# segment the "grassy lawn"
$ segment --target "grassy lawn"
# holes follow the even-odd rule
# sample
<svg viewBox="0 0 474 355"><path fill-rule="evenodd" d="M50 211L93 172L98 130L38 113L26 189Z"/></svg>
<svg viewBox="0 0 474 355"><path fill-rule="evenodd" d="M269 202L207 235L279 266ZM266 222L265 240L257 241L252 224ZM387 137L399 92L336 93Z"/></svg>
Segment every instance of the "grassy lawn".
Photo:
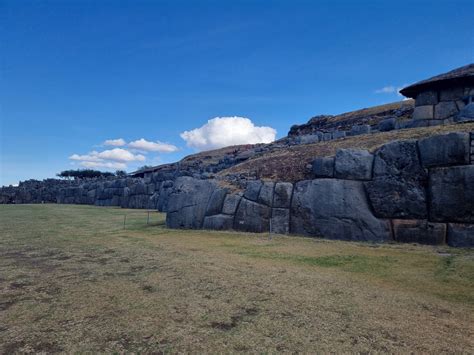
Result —
<svg viewBox="0 0 474 355"><path fill-rule="evenodd" d="M274 237L243 233L169 230L164 227L164 215L152 214L150 224L146 225L146 213L121 209L66 205L0 205L0 353L25 352L268 352L441 352L474 352L474 251L411 245L374 245L282 236ZM123 225L124 213L128 213L126 229Z"/></svg>

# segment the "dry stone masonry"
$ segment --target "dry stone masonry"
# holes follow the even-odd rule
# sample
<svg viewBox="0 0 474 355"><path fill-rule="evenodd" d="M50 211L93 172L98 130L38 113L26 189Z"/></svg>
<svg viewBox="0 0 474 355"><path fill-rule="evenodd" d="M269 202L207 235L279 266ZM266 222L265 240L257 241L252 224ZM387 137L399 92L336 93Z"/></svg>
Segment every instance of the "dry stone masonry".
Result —
<svg viewBox="0 0 474 355"><path fill-rule="evenodd" d="M474 63L403 88L400 93L413 99L356 111L336 116L323 115L314 117L306 124L292 126L288 136L270 144L242 145L189 156L178 162L139 171L122 178L65 181L55 179L24 181L18 187L0 187L0 203L62 203L158 210L167 213L167 227L290 234L348 240L379 242L393 241L409 243L438 244L446 243L454 247L474 247L474 132L459 132L437 135L417 140L400 140L387 143L372 152L355 148L339 149L334 156L316 158L311 164L309 178L303 181L262 181L257 174L246 175L240 172L220 176L216 174L246 161L280 149L292 149L291 145L310 144L353 136L451 123L466 127L464 122L474 122Z"/></svg>
<svg viewBox="0 0 474 355"><path fill-rule="evenodd" d="M380 242L391 241L431 244L447 244L458 247L474 247L474 167L471 163L470 156L473 136L468 133L449 133L419 140L394 141L384 145L373 153L352 149L340 149L334 157L317 158L313 163L314 179L292 183L286 182L250 181L242 193L233 193L219 186L219 182L214 180L200 180L190 177L178 178L170 196L170 208L167 218L167 225L172 228L199 228L221 230L235 230L249 232L267 232L322 237L347 240Z"/></svg>

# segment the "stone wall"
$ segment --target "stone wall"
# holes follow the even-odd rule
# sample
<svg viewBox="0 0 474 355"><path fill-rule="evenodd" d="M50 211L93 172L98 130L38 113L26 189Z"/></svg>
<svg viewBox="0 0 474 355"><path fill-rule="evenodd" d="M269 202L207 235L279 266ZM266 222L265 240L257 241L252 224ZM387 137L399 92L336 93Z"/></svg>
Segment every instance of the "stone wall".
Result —
<svg viewBox="0 0 474 355"><path fill-rule="evenodd" d="M35 203L56 203L58 194L60 190L69 187L75 186L76 182L72 181L55 179L46 179L41 181L37 180L29 180L20 182L19 186L8 186L0 188L0 204L12 204Z"/></svg>
<svg viewBox="0 0 474 355"><path fill-rule="evenodd" d="M226 230L231 229L250 232L268 232L314 236L345 240L415 242L426 244L447 244L458 247L474 246L474 168L472 156L474 134L465 133L451 133L418 140L396 141L386 144L373 153L362 150L340 149L334 157L317 158L313 163L313 180L300 181L294 184L286 182L250 181L243 193L231 193L213 180L200 180L189 177L178 178L170 196L170 208L167 218L167 225L171 228L182 228Z"/></svg>
<svg viewBox="0 0 474 355"><path fill-rule="evenodd" d="M73 187L61 189L58 193L57 202L67 204L84 204L100 206L119 206L123 208L146 209L156 209L163 212L167 212L168 198L174 184L172 180L163 180L163 178L170 178L161 174L155 174L151 173L143 178L129 178L115 179L107 181L96 181L86 182Z"/></svg>
<svg viewBox="0 0 474 355"><path fill-rule="evenodd" d="M396 130L435 126L457 122L470 122L474 121L474 88L463 88L445 89L447 90L423 92L419 94L415 102L414 110L409 112L410 119L407 119L407 111L402 111L403 115L394 113L392 116L386 115L381 119L374 119L374 123L370 124L370 115L365 119L366 123L360 123L354 124L349 128L343 125L330 124L325 123L328 116L321 116L313 118L307 125L295 126L290 131L287 139L290 144L308 144L354 136ZM322 121L319 125L318 118Z"/></svg>
<svg viewBox="0 0 474 355"><path fill-rule="evenodd" d="M418 120L434 120L434 122L441 123L454 120L460 111L464 109L469 102L469 97L474 97L474 87L453 87L444 89L425 91L418 94L415 100L415 108L413 114L413 119Z"/></svg>

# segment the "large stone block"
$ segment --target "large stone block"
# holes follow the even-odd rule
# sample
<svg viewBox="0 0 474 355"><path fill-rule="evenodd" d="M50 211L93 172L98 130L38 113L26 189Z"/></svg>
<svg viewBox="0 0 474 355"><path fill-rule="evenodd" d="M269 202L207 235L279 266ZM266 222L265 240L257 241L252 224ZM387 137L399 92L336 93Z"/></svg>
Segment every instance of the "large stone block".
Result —
<svg viewBox="0 0 474 355"><path fill-rule="evenodd" d="M173 190L173 185L174 185L173 181L163 181L161 184L159 191L159 196L157 204L157 210L163 212L167 212L168 208L168 205L169 197Z"/></svg>
<svg viewBox="0 0 474 355"><path fill-rule="evenodd" d="M272 233L281 234L288 234L289 232L290 214L290 210L285 208L273 208L272 212L271 221L271 231Z"/></svg>
<svg viewBox="0 0 474 355"><path fill-rule="evenodd" d="M383 146L375 152L373 172L373 180L366 183L368 195L375 214L378 218L427 218L426 189L427 175L420 162L417 149L416 141L411 140L409 141L394 141Z"/></svg>
<svg viewBox="0 0 474 355"><path fill-rule="evenodd" d="M416 96L415 105L417 106L434 105L438 103L438 95L437 91L425 91L420 93Z"/></svg>
<svg viewBox="0 0 474 355"><path fill-rule="evenodd" d="M152 209L156 210L157 208L159 197L159 192L155 192L154 194L149 197L147 209Z"/></svg>
<svg viewBox="0 0 474 355"><path fill-rule="evenodd" d="M419 106L415 107L413 113L412 117L414 120L429 119L433 119L434 117L434 112L433 105L422 105L424 106Z"/></svg>
<svg viewBox="0 0 474 355"><path fill-rule="evenodd" d="M337 130L333 132L332 133L332 139L338 139L346 137L346 132L344 131Z"/></svg>
<svg viewBox="0 0 474 355"><path fill-rule="evenodd" d="M420 153L421 161L424 167L429 167L455 165L469 164L469 133L463 132L456 132L430 137L419 140L418 144Z"/></svg>
<svg viewBox="0 0 474 355"><path fill-rule="evenodd" d="M273 201L273 207L278 208L288 208L290 207L291 199L293 188L293 184L284 182L278 182L275 186Z"/></svg>
<svg viewBox="0 0 474 355"><path fill-rule="evenodd" d="M423 182L417 181L404 181L391 178L385 179L376 179L366 183L367 192L375 215L380 218L427 218L428 214L427 208L425 187Z"/></svg>
<svg viewBox="0 0 474 355"><path fill-rule="evenodd" d="M449 223L448 225L447 242L449 246L456 247L474 247L474 224L463 224Z"/></svg>
<svg viewBox="0 0 474 355"><path fill-rule="evenodd" d="M131 195L138 195L147 194L147 188L145 183L140 181L133 186L131 188Z"/></svg>
<svg viewBox="0 0 474 355"><path fill-rule="evenodd" d="M204 218L203 229L214 230L229 230L233 228L233 216L228 215L218 214L219 215L207 216Z"/></svg>
<svg viewBox="0 0 474 355"><path fill-rule="evenodd" d="M444 101L446 102L441 102L436 105L435 107L434 114L434 118L437 119L444 119L448 118L453 117L458 113L457 104L453 101Z"/></svg>
<svg viewBox="0 0 474 355"><path fill-rule="evenodd" d="M201 180L188 177L180 177L176 179L172 192L169 197L168 206L168 211L166 219L167 226L171 228L181 228L198 229L202 227L205 214L209 200L213 192L216 188L215 182L211 180Z"/></svg>
<svg viewBox="0 0 474 355"><path fill-rule="evenodd" d="M206 211L206 216L210 216L220 214L222 211L224 200L227 194L227 190L222 188L218 188L213 191L213 192L209 200L209 202Z"/></svg>
<svg viewBox="0 0 474 355"><path fill-rule="evenodd" d="M350 135L354 136L355 135L367 134L370 133L371 129L370 125L356 125L351 127Z"/></svg>
<svg viewBox="0 0 474 355"><path fill-rule="evenodd" d="M406 243L414 243L434 245L444 244L446 239L446 224L442 223L432 223L425 220L402 220L396 219L392 221L394 237L396 241Z"/></svg>
<svg viewBox="0 0 474 355"><path fill-rule="evenodd" d="M223 214L232 215L234 215L238 206L239 203L242 197L240 195L234 194L228 194L225 198L223 206L222 211Z"/></svg>
<svg viewBox="0 0 474 355"><path fill-rule="evenodd" d="M334 157L320 157L322 158L317 158L313 161L312 166L312 172L315 178L324 178L326 177L329 178L334 177Z"/></svg>
<svg viewBox="0 0 474 355"><path fill-rule="evenodd" d="M154 193L155 189L155 185L154 183L150 183L146 185L147 193L147 194L152 195Z"/></svg>
<svg viewBox="0 0 474 355"><path fill-rule="evenodd" d="M465 122L474 121L474 103L472 103L467 105L462 109L461 109L459 113L455 116L454 120L457 122Z"/></svg>
<svg viewBox="0 0 474 355"><path fill-rule="evenodd" d="M325 141L329 141L332 140L332 132L326 132L323 135L323 139L321 140Z"/></svg>
<svg viewBox="0 0 474 355"><path fill-rule="evenodd" d="M396 118L392 117L393 118L388 118L383 120L379 122L378 127L379 131L382 132L390 131L395 129L396 127L397 122Z"/></svg>
<svg viewBox="0 0 474 355"><path fill-rule="evenodd" d="M265 205L260 204L249 200L245 198L242 198L234 218L234 229L242 231L260 233L269 231L269 223L271 216L271 208Z"/></svg>
<svg viewBox="0 0 474 355"><path fill-rule="evenodd" d="M461 86L456 88L450 88L442 90L439 93L439 97L440 101L453 101L460 100L463 98L464 94L464 90Z"/></svg>
<svg viewBox="0 0 474 355"><path fill-rule="evenodd" d="M405 140L403 141L394 141L386 144L379 148L375 153L373 171L374 178L382 178L393 177L414 180L426 180L427 176L426 172L423 168L418 154L417 141L413 140Z"/></svg>
<svg viewBox="0 0 474 355"><path fill-rule="evenodd" d="M258 181L251 181L247 183L246 189L244 193L244 197L249 200L253 201L257 201L260 191L261 188L263 184L260 180L256 180Z"/></svg>
<svg viewBox="0 0 474 355"><path fill-rule="evenodd" d="M336 154L335 159L335 177L340 179L361 180L370 180L372 177L373 155L365 150L353 149L339 149Z"/></svg>
<svg viewBox="0 0 474 355"><path fill-rule="evenodd" d="M402 121L398 123L398 129L408 129L424 127L429 127L432 120L428 119L414 119L412 120Z"/></svg>
<svg viewBox="0 0 474 355"><path fill-rule="evenodd" d="M390 227L388 222L376 218L372 213L367 200L362 182L333 179L318 179L310 181L302 181L297 183L293 193L290 223L290 231L295 234L325 237L335 239L369 241L375 241L379 242L391 239Z"/></svg>
<svg viewBox="0 0 474 355"><path fill-rule="evenodd" d="M298 138L299 145L300 144L309 144L316 143L320 141L320 139L319 135L315 134L310 134L312 135L303 135Z"/></svg>
<svg viewBox="0 0 474 355"><path fill-rule="evenodd" d="M432 169L430 172L429 187L430 185L430 219L434 221L447 222L474 223L474 165Z"/></svg>
<svg viewBox="0 0 474 355"><path fill-rule="evenodd" d="M258 203L263 204L272 208L273 194L275 184L274 182L266 182L262 185L257 201Z"/></svg>

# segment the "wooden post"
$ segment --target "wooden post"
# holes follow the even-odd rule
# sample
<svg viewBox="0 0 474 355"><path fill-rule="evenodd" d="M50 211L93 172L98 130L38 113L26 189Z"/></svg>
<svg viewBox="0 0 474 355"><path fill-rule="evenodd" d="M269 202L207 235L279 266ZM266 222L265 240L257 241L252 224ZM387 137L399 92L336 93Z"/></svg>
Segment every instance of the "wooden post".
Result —
<svg viewBox="0 0 474 355"><path fill-rule="evenodd" d="M147 211L147 226L149 223L150 211Z"/></svg>
<svg viewBox="0 0 474 355"><path fill-rule="evenodd" d="M126 213L124 216L124 227L123 227L125 230L126 220Z"/></svg>
<svg viewBox="0 0 474 355"><path fill-rule="evenodd" d="M269 238L271 241L272 237L272 218L270 218L269 229L270 229L269 232Z"/></svg>

